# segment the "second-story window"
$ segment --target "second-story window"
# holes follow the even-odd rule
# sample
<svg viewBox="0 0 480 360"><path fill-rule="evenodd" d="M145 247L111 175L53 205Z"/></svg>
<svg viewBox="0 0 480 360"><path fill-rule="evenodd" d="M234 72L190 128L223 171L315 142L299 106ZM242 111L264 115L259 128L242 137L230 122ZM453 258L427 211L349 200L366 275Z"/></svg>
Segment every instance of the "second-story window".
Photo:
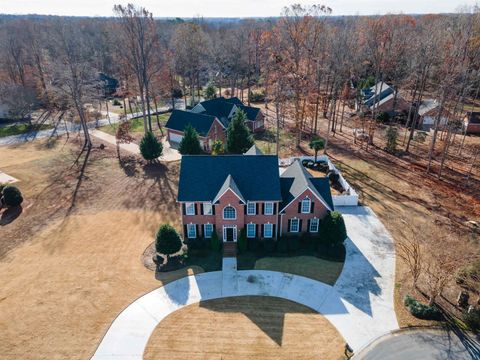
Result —
<svg viewBox="0 0 480 360"><path fill-rule="evenodd" d="M223 219L228 220L232 220L236 219L236 211L234 207L230 206L226 206L223 210Z"/></svg>
<svg viewBox="0 0 480 360"><path fill-rule="evenodd" d="M274 211L274 204L271 202L265 202L264 207L264 215L273 215Z"/></svg>
<svg viewBox="0 0 480 360"><path fill-rule="evenodd" d="M311 205L311 200L308 198L306 198L302 200L301 207L301 213L310 213Z"/></svg>
<svg viewBox="0 0 480 360"><path fill-rule="evenodd" d="M254 202L248 202L247 205L247 215L256 215L256 203Z"/></svg>
<svg viewBox="0 0 480 360"><path fill-rule="evenodd" d="M203 203L203 214L206 215L212 215L212 204L210 203Z"/></svg>
<svg viewBox="0 0 480 360"><path fill-rule="evenodd" d="M195 203L186 203L185 205L186 211L186 215L195 215Z"/></svg>

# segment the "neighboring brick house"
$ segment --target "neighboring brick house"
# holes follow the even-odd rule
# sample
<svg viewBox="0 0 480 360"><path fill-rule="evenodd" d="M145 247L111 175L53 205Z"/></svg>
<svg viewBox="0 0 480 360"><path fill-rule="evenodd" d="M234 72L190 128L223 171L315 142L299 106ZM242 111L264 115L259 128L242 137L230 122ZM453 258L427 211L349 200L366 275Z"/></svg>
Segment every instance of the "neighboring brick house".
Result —
<svg viewBox="0 0 480 360"><path fill-rule="evenodd" d="M183 137L184 129L187 124L191 124L199 134L204 150L210 151L213 140L220 140L225 143L226 132L230 122L237 109L243 110L247 116L246 124L252 132L264 131L264 116L260 109L255 107L245 106L237 97L229 98L220 97L213 99L204 101L198 104L190 111L178 110L173 111L165 126L168 132L168 140L172 143L179 143ZM217 120L215 123L212 118Z"/></svg>
<svg viewBox="0 0 480 360"><path fill-rule="evenodd" d="M167 136L170 143L179 143L183 137L185 127L190 123L198 133L201 146L206 151L210 150L214 141L219 140L225 143L225 134L224 127L216 117L208 115L200 114L179 110L173 110L166 125L168 132Z"/></svg>
<svg viewBox="0 0 480 360"><path fill-rule="evenodd" d="M224 242L236 242L241 229L245 228L247 238L270 238L275 239L283 235L294 235L306 232L318 232L320 221L328 212L334 210L328 178L313 178L303 167L297 160L279 176L278 157L273 155L253 155L197 156L183 156L181 163L178 201L181 205L183 232L184 238L193 241L200 237L210 238L214 230ZM259 153L257 149L251 152Z"/></svg>
<svg viewBox="0 0 480 360"><path fill-rule="evenodd" d="M396 113L409 111L409 105L391 86L384 82L380 82L373 86L362 90L362 94L363 100L361 106L364 111L373 111L375 107L377 112L385 112L394 115Z"/></svg>
<svg viewBox="0 0 480 360"><path fill-rule="evenodd" d="M480 134L480 112L470 112L464 119L464 129L467 134Z"/></svg>

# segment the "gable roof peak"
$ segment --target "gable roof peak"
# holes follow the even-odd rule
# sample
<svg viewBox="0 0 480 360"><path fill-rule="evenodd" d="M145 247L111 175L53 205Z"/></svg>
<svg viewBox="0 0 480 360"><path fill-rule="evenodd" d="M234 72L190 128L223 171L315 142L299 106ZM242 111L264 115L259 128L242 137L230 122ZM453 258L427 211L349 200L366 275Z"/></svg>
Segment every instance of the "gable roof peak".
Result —
<svg viewBox="0 0 480 360"><path fill-rule="evenodd" d="M264 154L254 143L251 148L244 153L244 155L264 155Z"/></svg>
<svg viewBox="0 0 480 360"><path fill-rule="evenodd" d="M228 174L223 184L215 197L212 203L216 203L227 190L230 190L235 193L236 196L244 203L246 203L246 201L237 185L234 180L232 175Z"/></svg>

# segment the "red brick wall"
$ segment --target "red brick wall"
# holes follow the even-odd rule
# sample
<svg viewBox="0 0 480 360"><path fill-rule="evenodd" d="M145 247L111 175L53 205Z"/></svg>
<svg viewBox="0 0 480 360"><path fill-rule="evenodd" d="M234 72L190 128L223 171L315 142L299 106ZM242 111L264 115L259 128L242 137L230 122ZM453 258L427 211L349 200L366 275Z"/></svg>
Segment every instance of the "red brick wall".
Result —
<svg viewBox="0 0 480 360"><path fill-rule="evenodd" d="M215 219L216 229L220 239L223 239L223 235L222 233L224 225L237 225L237 239L241 229L243 228L245 223L244 214L244 206L239 199L231 190L227 190L227 191L219 200L218 204L214 205L215 207ZM236 220L223 220L223 209L229 205L236 209Z"/></svg>
<svg viewBox="0 0 480 360"><path fill-rule="evenodd" d="M480 124L472 124L472 123L468 125L467 129L467 133L471 133L480 134Z"/></svg>
<svg viewBox="0 0 480 360"><path fill-rule="evenodd" d="M210 140L211 138L212 142L216 140L221 140L225 146L226 139L225 134L224 128L223 127L218 121L214 121L213 125L212 126L207 135L207 139Z"/></svg>
<svg viewBox="0 0 480 360"><path fill-rule="evenodd" d="M315 217L322 219L327 213L327 209L308 188L305 192L294 201L285 209L281 225L282 231L282 236L289 235L293 235L296 233L288 233L288 220L295 217L302 220L302 227L299 232L308 232L307 226L308 220ZM298 211L299 204L307 195L314 204L313 213L303 214Z"/></svg>

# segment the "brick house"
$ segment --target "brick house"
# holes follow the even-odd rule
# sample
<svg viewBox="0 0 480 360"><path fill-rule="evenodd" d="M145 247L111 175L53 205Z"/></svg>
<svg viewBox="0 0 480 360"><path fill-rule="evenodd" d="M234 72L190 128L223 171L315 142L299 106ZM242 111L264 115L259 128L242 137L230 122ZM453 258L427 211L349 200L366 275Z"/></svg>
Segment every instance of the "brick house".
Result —
<svg viewBox="0 0 480 360"><path fill-rule="evenodd" d="M391 86L384 82L378 82L377 84L369 88L362 89L362 96L363 100L361 104L361 109L364 111L371 111L375 108L377 112L385 112L391 115L402 112L407 112L409 109L409 105Z"/></svg>
<svg viewBox="0 0 480 360"><path fill-rule="evenodd" d="M480 112L472 112L465 116L463 125L464 127L464 131L468 134L480 134Z"/></svg>
<svg viewBox="0 0 480 360"><path fill-rule="evenodd" d="M178 144L183 137L185 126L188 124L195 128L201 140L201 144L205 151L210 151L213 141L218 140L225 142L227 127L238 108L246 113L246 124L252 132L259 132L264 130L264 116L260 109L255 107L245 106L237 97L229 98L220 97L213 99L204 101L198 104L190 111L178 110L173 111L165 126L167 130L169 143Z"/></svg>
<svg viewBox="0 0 480 360"><path fill-rule="evenodd" d="M306 232L317 233L320 221L328 212L333 210L333 205L328 178L313 178L304 168L297 160L279 176L278 157L273 155L252 154L258 152L258 148L249 155L236 155L214 156L205 155L195 156L182 156L179 187L177 199L181 206L183 231L184 238L194 242L198 237L210 238L215 231L224 243L235 243L241 229L245 229L247 238L276 239L281 236L299 235Z"/></svg>

